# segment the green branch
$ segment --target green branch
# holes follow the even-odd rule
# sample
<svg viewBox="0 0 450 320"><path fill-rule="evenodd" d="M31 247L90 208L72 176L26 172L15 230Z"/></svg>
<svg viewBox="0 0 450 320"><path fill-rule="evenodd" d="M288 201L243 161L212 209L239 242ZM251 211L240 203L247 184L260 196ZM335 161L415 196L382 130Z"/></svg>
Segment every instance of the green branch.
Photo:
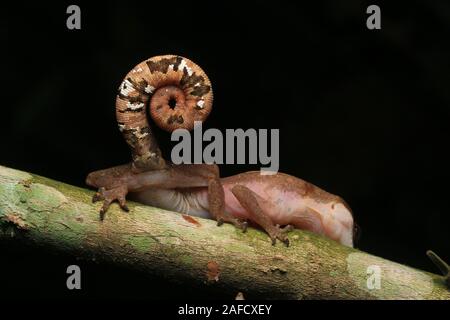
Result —
<svg viewBox="0 0 450 320"><path fill-rule="evenodd" d="M113 204L104 221L99 221L99 204L91 204L93 192L28 173L0 166L0 241L19 241L26 245L42 246L72 254L85 259L96 259L182 282L221 287L228 290L272 298L303 299L450 299L450 292L445 285L443 277L398 264L345 246L308 232L296 230L290 234L290 248L280 244L272 246L266 234L250 228L246 234L229 225L218 227L214 221L188 216L130 202L130 213L125 213Z"/></svg>

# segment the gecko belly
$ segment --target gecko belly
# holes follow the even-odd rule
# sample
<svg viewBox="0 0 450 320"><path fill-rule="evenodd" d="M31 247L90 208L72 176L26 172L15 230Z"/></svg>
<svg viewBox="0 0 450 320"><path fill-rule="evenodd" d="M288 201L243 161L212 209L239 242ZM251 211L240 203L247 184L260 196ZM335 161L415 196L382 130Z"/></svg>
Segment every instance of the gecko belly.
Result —
<svg viewBox="0 0 450 320"><path fill-rule="evenodd" d="M250 190L262 211L268 216L275 225L291 225L299 229L308 230L318 234L324 235L343 244L352 246L353 224L352 214L341 199L297 178L283 174L278 174L271 176L262 176L257 172L248 172L239 175L221 179L224 192L224 211L229 214L241 220L247 220L255 222L253 213L248 211L239 201L233 193L233 187L238 186L243 186ZM208 187L198 187L183 189L158 189L152 188L136 193L134 199L142 203L168 210L204 218L214 219L209 209L208 194Z"/></svg>
<svg viewBox="0 0 450 320"><path fill-rule="evenodd" d="M209 219L214 219L208 210L207 203L207 189L196 192L181 192L177 190L169 189L164 189L153 188L133 193L133 199L143 204L181 213Z"/></svg>

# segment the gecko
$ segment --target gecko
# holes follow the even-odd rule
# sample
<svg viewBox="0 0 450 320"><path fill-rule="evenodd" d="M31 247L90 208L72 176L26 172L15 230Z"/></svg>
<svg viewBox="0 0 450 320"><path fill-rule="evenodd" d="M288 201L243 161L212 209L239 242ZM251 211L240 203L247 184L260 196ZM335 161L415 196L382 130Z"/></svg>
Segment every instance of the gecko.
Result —
<svg viewBox="0 0 450 320"><path fill-rule="evenodd" d="M263 175L258 171L246 172L228 177L221 177L217 164L186 164L174 165L164 159L150 128L145 106L149 105L150 116L159 127L170 132L178 128L192 129L195 121L204 121L208 116L212 108L213 95L210 81L202 69L189 59L174 54L154 57L140 63L129 72L119 87L116 102L116 115L119 128L131 149L132 157L131 163L93 172L86 177L86 184L99 190L93 197L93 202L104 201L100 211L100 217L102 221L111 203L116 201L124 211L129 211L125 201L128 194L140 203L199 217L215 219L218 225L230 223L245 232L250 223L263 229L269 236L273 245L279 240L289 247L288 232L294 228L308 230L336 241L352 248L358 231L351 209L343 199L299 178L279 172L271 175Z"/></svg>

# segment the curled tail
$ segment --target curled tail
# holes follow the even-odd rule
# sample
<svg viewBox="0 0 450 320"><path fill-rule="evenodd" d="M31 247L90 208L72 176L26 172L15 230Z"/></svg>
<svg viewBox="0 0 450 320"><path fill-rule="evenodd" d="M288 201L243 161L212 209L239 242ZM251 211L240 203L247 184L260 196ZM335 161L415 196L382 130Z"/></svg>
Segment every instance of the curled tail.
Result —
<svg viewBox="0 0 450 320"><path fill-rule="evenodd" d="M181 127L192 131L195 121L204 121L210 113L212 106L213 95L210 81L202 69L189 59L174 55L164 55L153 57L140 63L130 71L120 85L116 100L116 116L119 128L132 151L134 171L145 171L165 168L166 164L150 127L146 109L149 104L150 114L154 122L161 128L170 132Z"/></svg>

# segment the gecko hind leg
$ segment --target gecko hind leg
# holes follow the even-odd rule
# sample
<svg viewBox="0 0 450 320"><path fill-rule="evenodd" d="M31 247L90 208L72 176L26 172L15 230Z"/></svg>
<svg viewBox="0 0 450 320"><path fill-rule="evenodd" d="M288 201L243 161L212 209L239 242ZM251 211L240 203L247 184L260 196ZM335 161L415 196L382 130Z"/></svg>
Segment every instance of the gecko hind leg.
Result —
<svg viewBox="0 0 450 320"><path fill-rule="evenodd" d="M208 203L209 211L216 220L218 226L222 225L225 222L230 223L244 232L247 230L247 222L234 217L225 211L225 199L223 186L220 180L219 168L215 165L205 164L195 164L193 165L179 165L173 168L171 177L183 183L182 187L195 186L207 186L208 190ZM172 185L172 187L176 187L178 185Z"/></svg>
<svg viewBox="0 0 450 320"><path fill-rule="evenodd" d="M272 245L275 245L277 238L281 241L287 246L289 246L289 240L286 234L293 229L294 226L288 225L283 228L281 228L278 224L274 224L270 217L263 209L260 202L259 196L247 187L240 185L236 185L231 190L234 195L238 200L241 205L246 209L251 216L253 221L262 227L269 235L272 241Z"/></svg>
<svg viewBox="0 0 450 320"><path fill-rule="evenodd" d="M103 204L100 210L100 220L103 221L105 216L105 214L109 207L112 202L117 201L122 210L127 212L130 210L126 204L126 196L128 192L127 188L123 186L119 187L107 190L103 187L99 188L98 192L93 196L92 201L94 203L103 200Z"/></svg>
<svg viewBox="0 0 450 320"><path fill-rule="evenodd" d="M219 179L210 179L208 183L208 197L209 207L211 214L215 217L218 226L222 225L225 221L231 223L244 232L246 232L248 226L247 222L236 218L224 211L224 191Z"/></svg>

